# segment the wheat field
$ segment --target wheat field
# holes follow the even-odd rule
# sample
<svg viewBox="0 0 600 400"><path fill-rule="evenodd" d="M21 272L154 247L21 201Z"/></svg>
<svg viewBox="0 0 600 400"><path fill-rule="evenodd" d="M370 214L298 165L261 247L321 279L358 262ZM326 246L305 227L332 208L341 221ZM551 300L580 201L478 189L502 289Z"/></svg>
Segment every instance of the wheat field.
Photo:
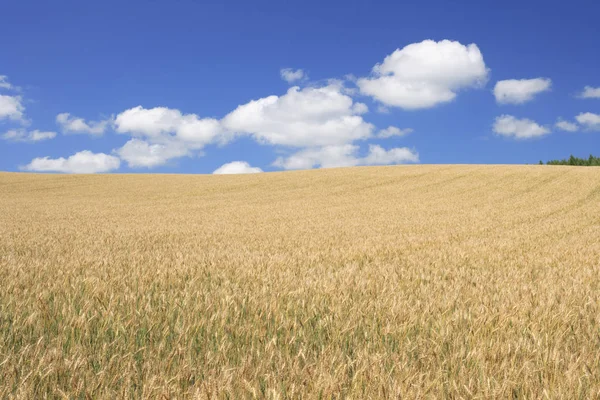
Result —
<svg viewBox="0 0 600 400"><path fill-rule="evenodd" d="M179 175L48 175L0 173L0 398L356 398L600 398L600 170L593 168L538 166L422 166L348 168L233 176Z"/></svg>

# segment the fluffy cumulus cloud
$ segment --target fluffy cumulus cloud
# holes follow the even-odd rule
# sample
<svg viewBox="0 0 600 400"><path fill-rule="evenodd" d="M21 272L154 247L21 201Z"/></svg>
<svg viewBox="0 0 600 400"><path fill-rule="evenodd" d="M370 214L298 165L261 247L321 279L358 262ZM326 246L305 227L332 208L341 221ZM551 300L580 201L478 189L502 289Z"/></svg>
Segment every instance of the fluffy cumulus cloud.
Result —
<svg viewBox="0 0 600 400"><path fill-rule="evenodd" d="M26 130L22 129L14 129L9 131L2 135L2 139L10 141L21 142L27 142L31 143L36 142L52 139L56 136L56 132L35 130L27 132Z"/></svg>
<svg viewBox="0 0 600 400"><path fill-rule="evenodd" d="M110 123L110 119L101 121L96 121L86 122L84 119L73 116L68 113L57 114L56 121L61 127L64 133L80 133L94 135L102 135L105 131Z"/></svg>
<svg viewBox="0 0 600 400"><path fill-rule="evenodd" d="M232 112L225 116L222 121L224 128L232 132L249 134L258 141L265 144L300 147L339 145L370 137L374 128L371 124L365 122L361 116L366 110L362 103L354 103L352 98L344 93L343 85L335 82L323 87L310 87L302 89L295 87L290 88L286 94L281 96L271 96L252 101L238 107Z"/></svg>
<svg viewBox="0 0 600 400"><path fill-rule="evenodd" d="M502 104L522 104L531 100L538 94L550 90L551 86L551 80L547 78L537 78L533 79L524 79L518 80L514 79L498 81L494 88L494 93L497 103Z"/></svg>
<svg viewBox="0 0 600 400"><path fill-rule="evenodd" d="M402 129L393 126L389 126L388 128L383 129L378 132L377 137L382 138L389 138L395 136L399 136L399 137L407 135L413 132L413 129L410 128Z"/></svg>
<svg viewBox="0 0 600 400"><path fill-rule="evenodd" d="M357 102L353 104L352 111L355 114L359 115L368 113L369 110L367 105L363 103Z"/></svg>
<svg viewBox="0 0 600 400"><path fill-rule="evenodd" d="M179 110L161 107L147 109L139 106L126 110L115 117L114 126L116 132L133 136L122 148L113 151L131 167L154 167L162 165L175 158L192 155L198 150L211 143L225 144L238 135L250 136L260 143L278 146L295 147L317 147L348 144L354 141L372 137L374 127L363 120L362 115L368 112L368 107L363 103L353 101L340 81L330 81L326 86L304 88L292 87L282 96L271 96L254 100L239 106L220 120L200 117L195 114L183 114Z"/></svg>
<svg viewBox="0 0 600 400"><path fill-rule="evenodd" d="M595 88L590 86L585 86L583 91L580 93L578 97L586 99L593 98L600 98L600 87Z"/></svg>
<svg viewBox="0 0 600 400"><path fill-rule="evenodd" d="M7 119L14 121L20 122L24 122L24 112L25 108L22 104L22 100L20 96L0 95L0 120Z"/></svg>
<svg viewBox="0 0 600 400"><path fill-rule="evenodd" d="M445 40L438 42L427 40L422 42L411 44L388 55L381 64L374 65L372 77L358 79L357 84L363 94L371 96L385 105L399 107L405 109L417 109L428 108L451 101L456 97L459 90L474 87L481 87L487 82L488 71L479 48L474 44L464 45L456 41Z"/></svg>
<svg viewBox="0 0 600 400"><path fill-rule="evenodd" d="M333 145L316 148L309 148L300 151L287 157L280 157L275 161L273 165L285 169L309 169L317 167L326 168L355 166L360 165L378 165L395 164L411 162L418 162L419 158L417 153L407 148L395 148L388 150L376 145L370 145L368 154L363 157L358 157L359 146L355 145L347 144L345 145Z"/></svg>
<svg viewBox="0 0 600 400"><path fill-rule="evenodd" d="M162 139L166 137L192 143L202 146L212 142L222 131L219 121L211 118L201 118L194 114L183 114L179 110L162 107L157 107L149 109L138 106L120 113L115 119L116 132L154 139Z"/></svg>
<svg viewBox="0 0 600 400"><path fill-rule="evenodd" d="M195 114L183 114L180 110L161 107L148 109L138 106L127 110L117 115L114 121L115 130L119 133L128 134L135 137L115 152L132 167L154 167L165 164L172 159L191 155L193 151L198 150L210 143L217 141L223 143L229 140L226 132L224 132L219 121L212 118L201 118Z"/></svg>
<svg viewBox="0 0 600 400"><path fill-rule="evenodd" d="M287 157L279 157L273 164L274 166L286 169L310 169L319 166L323 168L344 167L357 165L357 159L356 154L360 147L356 145L347 144L345 145L333 145L316 148L310 148L302 150Z"/></svg>
<svg viewBox="0 0 600 400"><path fill-rule="evenodd" d="M290 68L285 68L280 70L280 74L282 79L289 83L292 83L304 79L302 78L307 78L305 72L301 69L294 70Z"/></svg>
<svg viewBox="0 0 600 400"><path fill-rule="evenodd" d="M575 117L578 123L585 127L585 128L589 130L600 131L600 114L591 113L590 111L585 113L581 113Z"/></svg>
<svg viewBox="0 0 600 400"><path fill-rule="evenodd" d="M106 172L118 169L121 161L131 168L152 168L164 165L175 159L200 155L207 145L223 145L238 137L249 137L262 144L278 147L277 151L291 155L279 158L273 163L287 169L418 162L418 154L407 148L384 149L378 146L370 146L367 155L359 155L360 147L357 142L376 137L383 138L406 135L413 130L390 126L377 132L374 126L363 119L369 108L366 104L353 100L359 89L347 88L342 80L330 79L320 86L292 87L283 94L259 98L240 105L220 119L205 117L166 107L145 108L141 105L127 109L106 120L91 121L66 113L57 114L56 122L65 134L76 133L100 136L109 129L129 137L121 147L113 149L111 154L83 151L66 158L36 158L22 169L30 171L77 172L81 173ZM366 79L370 81L391 78L411 89L414 83L421 88L416 90L421 105L424 92L450 92L450 97L454 97L457 90L485 80L488 73L476 45L464 46L456 42L438 42L426 41L397 51L376 68L378 76ZM24 110L19 96L0 96L0 117L24 121ZM2 138L8 140L34 142L53 138L57 133L16 129L3 134ZM214 173L238 173L263 172L260 168L253 167L242 161L235 161L219 167ZM281 70L282 77L290 82L307 79L303 70ZM8 87L6 79L2 78L1 83Z"/></svg>
<svg viewBox="0 0 600 400"><path fill-rule="evenodd" d="M496 134L517 139L526 139L540 137L550 133L550 130L529 119L518 119L510 115L501 115L503 116L497 117L493 126L493 130Z"/></svg>
<svg viewBox="0 0 600 400"><path fill-rule="evenodd" d="M126 161L129 167L134 168L151 168L166 164L169 160L191 155L191 151L183 143L175 141L167 141L163 143L156 143L152 144L140 139L133 138L120 148L115 150L114 153L119 156L122 160Z"/></svg>
<svg viewBox="0 0 600 400"><path fill-rule="evenodd" d="M27 171L44 172L79 173L96 173L109 172L118 169L120 164L119 158L102 153L94 153L86 150L77 153L67 158L62 158L52 159L48 157L38 158L33 159L29 164L20 169Z"/></svg>
<svg viewBox="0 0 600 400"><path fill-rule="evenodd" d="M576 123L571 122L560 119L555 123L555 127L563 131L571 132L575 132L578 131L579 127Z"/></svg>
<svg viewBox="0 0 600 400"><path fill-rule="evenodd" d="M251 167L249 163L244 161L232 161L234 162L227 163L223 165L214 171L213 170L213 174L242 174L259 173L263 172L261 168L255 167Z"/></svg>
<svg viewBox="0 0 600 400"><path fill-rule="evenodd" d="M405 163L415 163L420 161L417 153L405 147L403 148L395 148L388 150L386 150L380 146L376 145L369 145L369 151L366 157L362 158L360 161L360 165L385 165Z"/></svg>

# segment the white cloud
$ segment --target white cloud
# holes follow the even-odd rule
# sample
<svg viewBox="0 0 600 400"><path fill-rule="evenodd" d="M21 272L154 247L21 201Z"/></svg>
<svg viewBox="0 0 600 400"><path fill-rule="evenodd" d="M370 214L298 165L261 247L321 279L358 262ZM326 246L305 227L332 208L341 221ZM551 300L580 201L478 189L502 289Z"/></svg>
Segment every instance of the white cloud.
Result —
<svg viewBox="0 0 600 400"><path fill-rule="evenodd" d="M294 70L290 68L285 68L280 70L280 74L282 79L289 83L292 83L307 77L303 70L301 69Z"/></svg>
<svg viewBox="0 0 600 400"><path fill-rule="evenodd" d="M307 147L345 144L356 140L371 137L374 127L364 121L360 115L368 111L368 107L362 103L356 103L344 91L343 83L333 80L326 87L291 88L283 96L271 96L249 102L240 106L220 120L209 118L200 119L196 114L182 114L179 110L162 107L147 109L140 106L125 111L116 116L114 123L117 132L130 134L135 137L115 152L132 167L154 167L163 164L173 158L192 155L192 150L197 150L210 143L223 143L238 135L249 135L261 143L298 147Z"/></svg>
<svg viewBox="0 0 600 400"><path fill-rule="evenodd" d="M162 107L148 109L138 106L123 112L116 116L114 123L117 132L131 135L135 137L121 148L114 151L132 167L144 167L149 168L162 165L175 158L193 155L193 151L201 150L205 145L213 142L226 143L233 135L224 131L221 126L220 121L212 118L201 118L194 114L183 114L179 110Z"/></svg>
<svg viewBox="0 0 600 400"><path fill-rule="evenodd" d="M141 136L149 138L159 138L170 137L190 143L194 143L200 147L213 141L222 131L219 121L211 118L200 118L195 114L182 114L178 109L171 109L164 107L157 107L150 109L145 109L141 105L127 110L116 116L115 123L116 131L120 133L126 133L136 136Z"/></svg>
<svg viewBox="0 0 600 400"><path fill-rule="evenodd" d="M382 138L388 138L394 136L404 136L413 132L412 128L401 129L393 126L388 126L390 127L380 130L377 136L377 137Z"/></svg>
<svg viewBox="0 0 600 400"><path fill-rule="evenodd" d="M587 129L592 130L600 130L600 114L596 114L588 112L584 113L581 113L575 117L578 123L582 125Z"/></svg>
<svg viewBox="0 0 600 400"><path fill-rule="evenodd" d="M503 115L496 118L493 128L493 130L496 134L508 137L512 137L518 139L524 139L540 137L550 133L550 130L529 119L518 119L510 115Z"/></svg>
<svg viewBox="0 0 600 400"><path fill-rule="evenodd" d="M56 132L34 130L29 132L23 129L14 129L9 131L2 135L2 139L10 141L23 142L36 142L45 140L52 139L56 136Z"/></svg>
<svg viewBox="0 0 600 400"><path fill-rule="evenodd" d="M129 167L134 168L151 168L166 164L169 160L191 155L190 151L183 143L175 141L168 141L164 143L150 143L146 141L135 138L130 140L122 147L114 151L121 159L127 162Z"/></svg>
<svg viewBox="0 0 600 400"><path fill-rule="evenodd" d="M578 97L586 99L591 98L600 98L600 87L595 88L590 86L585 86L583 91L579 95Z"/></svg>
<svg viewBox="0 0 600 400"><path fill-rule="evenodd" d="M386 107L382 105L379 105L377 108L377 112L383 114L389 114L390 112L389 108Z"/></svg>
<svg viewBox="0 0 600 400"><path fill-rule="evenodd" d="M14 86L13 85L9 83L8 78L6 75L0 75L0 89L5 89L10 90L14 88Z"/></svg>
<svg viewBox="0 0 600 400"><path fill-rule="evenodd" d="M120 133L127 133L138 136L155 137L176 131L180 124L183 116L179 110L162 107L157 107L150 109L146 109L141 106L137 106L118 114L115 120L116 131Z"/></svg>
<svg viewBox="0 0 600 400"><path fill-rule="evenodd" d="M370 137L374 128L371 124L365 122L360 115L365 111L365 107L354 104L352 98L343 93L344 87L335 81L326 86L317 88L313 87L301 89L297 87L290 88L286 94L279 97L275 95L255 100L240 106L223 118L222 122L224 127L232 132L251 134L257 141L267 144L300 147L339 145Z"/></svg>
<svg viewBox="0 0 600 400"><path fill-rule="evenodd" d="M64 133L82 133L101 136L107 128L111 120L95 121L86 122L84 119L72 116L68 113L62 113L57 115L56 122L61 126Z"/></svg>
<svg viewBox="0 0 600 400"><path fill-rule="evenodd" d="M314 86L303 88L293 87L281 96L273 95L248 102L239 106L220 120L209 118L201 118L194 114L182 114L179 110L162 107L147 109L139 106L123 111L114 118L114 125L116 132L134 136L124 146L112 151L131 167L156 167L176 158L193 155L206 145L214 143L224 144L236 136L247 135L261 143L270 145L303 148L300 152L280 163L287 165L319 165L323 166L342 165L356 165L361 162L354 153L359 149L352 142L373 137L375 126L364 121L362 114L368 112L368 107L363 103L353 101L342 81L330 79L326 86L318 87ZM391 127L383 131L385 135L405 134L409 131Z"/></svg>
<svg viewBox="0 0 600 400"><path fill-rule="evenodd" d="M286 158L282 157L277 158L272 165L286 169L310 169L319 166L323 168L344 167L357 165L356 154L360 147L356 145L347 144L345 145L333 145L316 148L310 148L302 150Z"/></svg>
<svg viewBox="0 0 600 400"><path fill-rule="evenodd" d="M439 104L451 101L456 97L458 91L466 88L483 86L487 80L488 74L481 52L476 44L463 45L459 42L446 40L438 42L430 40L408 45L402 49L398 49L373 68L373 77L359 79L357 83L362 93L373 97L386 105L409 109L429 108Z"/></svg>
<svg viewBox="0 0 600 400"><path fill-rule="evenodd" d="M389 150L385 150L381 146L375 145L369 145L369 152L366 157L360 160L360 165L384 165L405 163L412 162L414 163L419 162L419 157L417 153L405 147L403 148L393 148Z"/></svg>
<svg viewBox="0 0 600 400"><path fill-rule="evenodd" d="M310 169L318 166L322 168L344 167L362 165L377 165L394 164L419 161L418 154L407 148L395 148L388 150L376 145L370 145L368 154L364 157L358 157L359 146L355 145L348 144L344 145L334 145L317 148L309 148L298 152L286 158L280 156L272 165L286 169Z"/></svg>
<svg viewBox="0 0 600 400"><path fill-rule="evenodd" d="M367 113L368 113L369 110L367 105L363 103L357 102L356 104L355 102L352 108L352 112L355 114L360 115Z"/></svg>
<svg viewBox="0 0 600 400"><path fill-rule="evenodd" d="M561 130L569 132L574 132L578 131L579 127L576 123L574 123L560 119L555 123L556 127Z"/></svg>
<svg viewBox="0 0 600 400"><path fill-rule="evenodd" d="M24 112L25 108L22 104L22 100L20 96L16 96L0 95L0 120L5 119L9 119L15 121L25 122L24 119Z"/></svg>
<svg viewBox="0 0 600 400"><path fill-rule="evenodd" d="M36 141L41 141L45 140L52 139L56 136L56 132L49 131L45 131L33 130L34 131L30 131L28 135L28 139L35 142Z"/></svg>
<svg viewBox="0 0 600 400"><path fill-rule="evenodd" d="M52 159L48 157L38 158L33 159L29 164L21 168L23 170L41 172L81 173L97 173L113 171L119 168L120 164L120 160L116 157L101 153L93 153L90 151L86 150L77 153L67 158Z"/></svg>
<svg viewBox="0 0 600 400"><path fill-rule="evenodd" d="M223 165L214 171L213 174L242 174L259 173L263 172L261 168L255 167L251 167L249 163L244 161L232 161L234 162L227 163Z"/></svg>
<svg viewBox="0 0 600 400"><path fill-rule="evenodd" d="M494 88L494 93L497 103L502 104L521 104L529 101L533 99L536 94L550 90L552 81L547 78L536 78L534 79L524 79L518 80L514 79L498 81Z"/></svg>

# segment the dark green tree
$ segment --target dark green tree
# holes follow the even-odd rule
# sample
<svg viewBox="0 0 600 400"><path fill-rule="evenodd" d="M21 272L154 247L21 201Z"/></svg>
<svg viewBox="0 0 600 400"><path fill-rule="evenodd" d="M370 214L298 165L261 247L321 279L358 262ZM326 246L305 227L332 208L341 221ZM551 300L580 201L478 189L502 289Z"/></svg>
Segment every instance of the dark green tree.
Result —
<svg viewBox="0 0 600 400"><path fill-rule="evenodd" d="M546 162L546 165L559 165L582 166L600 166L600 157L596 157L591 154L587 159L581 158L576 157L572 155L568 159L556 160L550 160ZM542 161L540 161L540 165L544 165Z"/></svg>

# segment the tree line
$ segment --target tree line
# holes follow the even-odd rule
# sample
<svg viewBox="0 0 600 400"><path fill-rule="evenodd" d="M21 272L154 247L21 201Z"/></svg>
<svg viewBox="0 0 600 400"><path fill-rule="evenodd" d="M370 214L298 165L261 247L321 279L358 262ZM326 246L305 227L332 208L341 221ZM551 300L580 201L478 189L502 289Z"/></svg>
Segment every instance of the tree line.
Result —
<svg viewBox="0 0 600 400"><path fill-rule="evenodd" d="M582 158L574 157L572 154L568 159L556 160L550 160L545 163L547 165L560 165L581 166L600 166L600 157L596 157L591 155L587 158ZM539 163L540 165L544 165L544 162L540 160Z"/></svg>

